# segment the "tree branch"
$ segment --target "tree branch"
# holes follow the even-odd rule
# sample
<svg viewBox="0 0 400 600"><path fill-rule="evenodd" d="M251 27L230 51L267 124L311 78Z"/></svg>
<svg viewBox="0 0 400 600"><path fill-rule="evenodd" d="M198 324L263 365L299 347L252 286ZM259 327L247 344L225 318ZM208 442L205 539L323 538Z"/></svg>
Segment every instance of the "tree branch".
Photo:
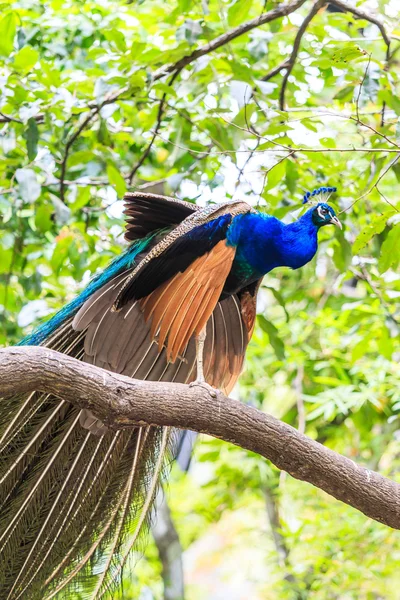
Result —
<svg viewBox="0 0 400 600"><path fill-rule="evenodd" d="M60 397L80 407L89 409L110 428L119 429L148 424L189 429L218 438L259 454L296 478L310 483L362 512L368 516L395 529L400 529L400 485L355 463L300 433L290 426L256 409L226 397L220 392L210 392L202 387L174 383L152 382L135 380L86 364L68 356L43 347L12 347L0 350L0 369L1 393L5 396L37 390Z"/></svg>
<svg viewBox="0 0 400 600"><path fill-rule="evenodd" d="M153 132L152 138L137 163L132 169L129 174L128 179L129 185L132 185L135 175L138 170L144 162L149 154L160 129L163 116L167 92L164 92L160 101L157 114L156 126ZM182 69L177 69L173 74L168 84L170 88L178 76Z"/></svg>
<svg viewBox="0 0 400 600"><path fill-rule="evenodd" d="M306 0L294 0L293 2L283 3L269 11L251 20L246 22L216 38L207 44L193 51L191 54L184 57L175 63L159 70L155 74L154 79L158 79L166 74L185 67L189 64L201 57L210 53L225 45L240 36L256 28L282 17L290 14L302 6Z"/></svg>
<svg viewBox="0 0 400 600"><path fill-rule="evenodd" d="M331 4L336 6L346 12L350 12L359 18L370 22L378 27L381 33L383 39L387 47L387 58L389 58L389 51L391 40L387 33L383 24L379 18L368 12L362 10L346 3L341 0L329 0Z"/></svg>
<svg viewBox="0 0 400 600"><path fill-rule="evenodd" d="M268 12L263 14L252 20L242 24L236 28L214 39L214 40L174 63L157 71L153 76L153 82L157 81L170 73L174 73L169 85L171 85L182 69L204 55L208 54L230 42L232 40L255 28L291 13L301 6L307 0L295 0L287 4L282 4ZM66 143L63 157L61 165L60 184L60 199L65 203L65 180L69 153L72 146L75 141L86 127L99 112L103 106L114 103L124 94L129 90L129 86L125 86L113 93L100 104L89 103L88 107L90 110L89 114L83 119L81 123L71 135ZM159 106L156 128L150 142L138 162L129 175L129 182L131 183L137 171L146 159L149 154L156 137L160 128L166 94L164 93Z"/></svg>

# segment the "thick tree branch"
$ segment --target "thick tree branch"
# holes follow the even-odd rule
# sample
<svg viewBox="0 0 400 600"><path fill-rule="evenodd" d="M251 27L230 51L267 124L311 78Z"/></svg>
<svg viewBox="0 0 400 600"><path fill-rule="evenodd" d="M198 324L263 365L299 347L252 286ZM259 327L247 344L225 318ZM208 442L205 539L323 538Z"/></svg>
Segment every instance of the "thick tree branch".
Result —
<svg viewBox="0 0 400 600"><path fill-rule="evenodd" d="M290 57L275 67L262 77L260 81L268 81L274 77L283 70L286 69L280 90L279 101L280 110L285 110L285 93L289 76L295 64L300 47L301 41L311 21L321 8L327 4L328 0L317 0L304 20L299 29L296 35ZM358 18L363 19L377 26L387 47L386 54L386 62L388 63L390 59L390 48L391 40L379 18L368 12L366 12L347 4L341 0L330 0L330 4L335 5L343 11L351 13ZM382 114L382 121L383 121L385 108L383 105Z"/></svg>
<svg viewBox="0 0 400 600"><path fill-rule="evenodd" d="M400 485L353 462L300 433L290 426L256 409L226 397L220 392L211 393L202 387L160 382L147 382L135 380L106 371L43 347L13 347L0 350L0 370L1 394L5 396L36 390L56 395L80 407L89 409L111 428L117 429L149 424L189 429L210 435L257 453L273 462L278 468L286 471L296 478L312 484L376 520L396 529L400 529Z"/></svg>

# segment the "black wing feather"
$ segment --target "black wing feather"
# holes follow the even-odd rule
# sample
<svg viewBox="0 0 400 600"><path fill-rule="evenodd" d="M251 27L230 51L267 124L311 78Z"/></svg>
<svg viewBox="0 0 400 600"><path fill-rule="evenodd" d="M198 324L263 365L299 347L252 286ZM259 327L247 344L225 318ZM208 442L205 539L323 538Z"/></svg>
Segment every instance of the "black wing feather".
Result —
<svg viewBox="0 0 400 600"><path fill-rule="evenodd" d="M135 192L124 195L125 207L124 212L126 216L126 227L125 240L132 241L141 238L156 230L177 225L198 209L195 204L160 195L147 193Z"/></svg>

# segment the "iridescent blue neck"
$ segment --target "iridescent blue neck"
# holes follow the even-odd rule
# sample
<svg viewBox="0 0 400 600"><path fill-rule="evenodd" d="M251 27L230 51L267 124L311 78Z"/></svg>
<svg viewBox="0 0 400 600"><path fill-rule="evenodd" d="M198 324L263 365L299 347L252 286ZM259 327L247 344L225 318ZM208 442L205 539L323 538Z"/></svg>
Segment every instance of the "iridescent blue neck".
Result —
<svg viewBox="0 0 400 600"><path fill-rule="evenodd" d="M301 218L294 222L286 225L276 218L266 215L252 213L236 217L230 229L228 236L229 243L236 246L236 268L246 273L260 276L264 275L276 267L284 266L296 269L301 267L312 259L317 249L317 233L318 229L312 220L312 210L308 210Z"/></svg>
<svg viewBox="0 0 400 600"><path fill-rule="evenodd" d="M314 257L318 247L318 226L314 224L312 217L313 209L310 209L296 221L290 224L284 225L282 232L281 251L283 264L281 265L297 269L302 267Z"/></svg>

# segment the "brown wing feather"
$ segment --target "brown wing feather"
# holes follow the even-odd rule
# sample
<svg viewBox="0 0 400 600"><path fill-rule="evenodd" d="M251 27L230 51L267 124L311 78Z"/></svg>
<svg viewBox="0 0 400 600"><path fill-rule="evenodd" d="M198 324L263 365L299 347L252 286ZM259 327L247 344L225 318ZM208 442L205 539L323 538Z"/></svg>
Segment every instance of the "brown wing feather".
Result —
<svg viewBox="0 0 400 600"><path fill-rule="evenodd" d="M235 254L235 248L227 245L224 239L208 253L197 259L182 273L178 273L168 282L158 288L144 300L142 304L146 321L151 317L153 318L152 331L154 335L160 326L159 352L167 338L167 357L173 363L181 353L193 334L199 334L209 319L217 303L230 270Z"/></svg>
<svg viewBox="0 0 400 600"><path fill-rule="evenodd" d="M243 289L240 293L240 306L242 318L247 330L248 340L250 340L252 336L254 330L256 315L256 304L257 294L262 281L260 278L259 280L247 287Z"/></svg>
<svg viewBox="0 0 400 600"><path fill-rule="evenodd" d="M174 282L159 287L160 297L148 297L143 311L139 302L128 304L117 316L110 310L125 276L118 276L87 301L74 319L74 328L82 331L86 330L85 360L132 377L144 377L149 380L160 379L167 381L189 382L195 378L195 347L193 331L188 344L183 346L189 329L197 322L197 327L201 329L203 321L207 322L207 333L204 351L204 372L208 383L229 393L235 384L242 369L246 349L254 327L256 312L256 298L259 282L224 300L219 302L220 291L217 286L208 285L201 295L196 291L203 286L204 282L216 285L217 279L213 273L206 275L206 270L196 271L196 279L189 273L184 289L175 287ZM153 306L161 312L161 317L168 316L166 324L170 324L167 341L175 348L180 347L176 363L169 362L166 349L159 350L151 330L152 322L146 322L144 312L153 312ZM185 300L187 288L192 302ZM175 293L179 289L178 300L175 305ZM178 314L171 309L179 305ZM218 259L214 258L214 265L218 264ZM199 294L202 301L198 303L197 298ZM196 299L197 311L193 305ZM168 299L167 307L163 302ZM189 286L192 282L194 290Z"/></svg>

